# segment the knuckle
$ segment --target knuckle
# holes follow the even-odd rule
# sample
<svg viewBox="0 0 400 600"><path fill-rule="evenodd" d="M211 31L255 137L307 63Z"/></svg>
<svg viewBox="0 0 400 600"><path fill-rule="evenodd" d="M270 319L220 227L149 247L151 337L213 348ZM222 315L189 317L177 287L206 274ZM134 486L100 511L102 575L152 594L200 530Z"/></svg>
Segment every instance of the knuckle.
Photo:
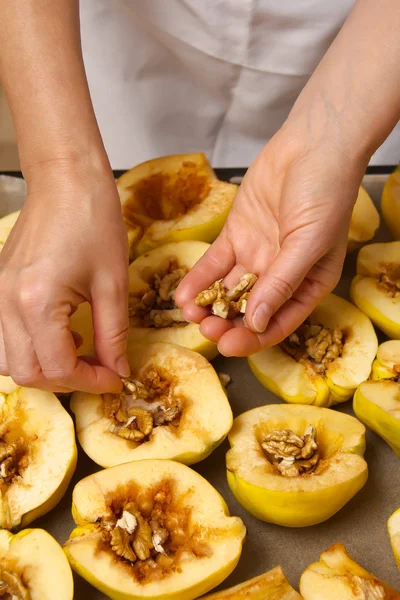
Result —
<svg viewBox="0 0 400 600"><path fill-rule="evenodd" d="M22 387L34 387L37 385L40 378L40 374L38 371L34 370L23 372L15 372L10 368L10 374L14 382L18 385Z"/></svg>
<svg viewBox="0 0 400 600"><path fill-rule="evenodd" d="M95 335L95 343L102 345L106 344L114 346L118 346L122 344L125 344L127 339L129 326L112 330L105 331L100 334Z"/></svg>
<svg viewBox="0 0 400 600"><path fill-rule="evenodd" d="M284 340L292 332L288 328L283 325L279 318L273 316L270 321L269 326L268 326L270 330L274 345L278 344Z"/></svg>
<svg viewBox="0 0 400 600"><path fill-rule="evenodd" d="M18 296L21 307L28 312L34 312L41 311L45 308L49 301L50 291L48 283L42 280L34 281L22 282L19 287Z"/></svg>
<svg viewBox="0 0 400 600"><path fill-rule="evenodd" d="M272 288L274 292L286 301L292 297L295 291L291 284L285 280L277 276L272 276L274 277L269 278L268 284L270 288Z"/></svg>
<svg viewBox="0 0 400 600"><path fill-rule="evenodd" d="M74 366L65 365L64 366L49 368L43 368L42 372L45 378L50 382L54 384L62 383L67 381L73 376Z"/></svg>

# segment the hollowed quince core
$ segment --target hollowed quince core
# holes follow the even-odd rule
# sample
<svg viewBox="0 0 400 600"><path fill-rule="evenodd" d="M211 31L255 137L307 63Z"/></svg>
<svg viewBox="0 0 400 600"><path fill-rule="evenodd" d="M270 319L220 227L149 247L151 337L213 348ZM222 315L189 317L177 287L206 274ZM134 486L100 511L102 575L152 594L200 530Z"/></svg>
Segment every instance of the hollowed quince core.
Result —
<svg viewBox="0 0 400 600"><path fill-rule="evenodd" d="M162 270L169 259L174 259L179 268L187 271L191 269L209 247L207 243L195 241L188 241L168 244L137 258L129 267L129 292L132 304L133 299L142 299L146 293L153 289L152 284L154 277ZM134 344L139 343L170 342L198 352L210 360L218 354L216 344L205 338L200 332L199 325L194 323L180 323L167 327L147 327L141 318L133 315L130 319L129 342Z"/></svg>
<svg viewBox="0 0 400 600"><path fill-rule="evenodd" d="M393 339L400 339L400 242L391 242L368 245L362 248L358 254L357 263L357 274L351 284L351 295L354 302L380 329Z"/></svg>
<svg viewBox="0 0 400 600"><path fill-rule="evenodd" d="M201 153L183 155L175 155L154 159L141 164L123 174L117 181L118 188L132 255L140 255L156 247L167 243L185 240L214 241L223 227L238 187L218 180L205 155Z"/></svg>
<svg viewBox="0 0 400 600"><path fill-rule="evenodd" d="M368 476L368 468L363 456L365 449L365 427L353 417L327 409L309 406L266 405L246 412L236 418L228 436L231 447L226 456L228 483L237 500L252 514L262 520L290 527L300 527L312 525L325 521L343 507L364 485ZM267 434L273 431L288 429L302 437L308 425L315 426L320 459L314 472L293 477L284 477L270 462L262 449L261 444Z"/></svg>
<svg viewBox="0 0 400 600"><path fill-rule="evenodd" d="M225 503L216 490L202 477L182 464L167 460L144 460L113 467L90 476L78 483L73 492L73 516L78 525L65 545L65 550L73 568L93 585L114 600L137 600L147 598L162 600L191 600L205 593L220 583L232 572L240 557L245 530L242 520L230 516ZM137 519L132 525L130 541L121 550L125 553L135 548L136 555L144 549L137 536L141 534L149 557L144 560L134 556L131 560L121 559L111 547L109 539L117 527L125 527L123 510L132 510L128 503L134 503ZM155 549L154 528L163 530L162 548ZM149 525L153 536L148 540Z"/></svg>
<svg viewBox="0 0 400 600"><path fill-rule="evenodd" d="M348 400L360 383L369 377L372 363L377 352L377 338L369 318L349 302L333 294L329 294L311 314L309 320L310 324L320 325L331 332L340 331L342 336L340 352L338 357L327 362L322 369L312 361L306 359L299 362L285 351L281 345L266 349L249 357L249 365L254 374L265 387L289 403L310 404L321 406L328 406Z"/></svg>
<svg viewBox="0 0 400 600"><path fill-rule="evenodd" d="M1 458L0 475L1 502L0 507L0 526L5 529L13 529L25 526L54 507L63 496L75 469L77 457L73 421L54 394L33 389L17 387L10 378L3 377L0 382L3 393L0 392L1 425L0 432L0 454Z"/></svg>
<svg viewBox="0 0 400 600"><path fill-rule="evenodd" d="M140 346L130 348L129 359L131 370L131 380L146 384L145 388L124 394L123 404L130 408L121 416L121 424L135 414L135 407L146 410L151 417L150 433L138 442L123 438L129 437L129 428L120 432L124 437L115 432L119 420L111 416L108 408L115 400L114 414L122 408L117 395L99 395L76 392L72 395L71 408L75 414L78 437L84 451L98 464L107 467L145 458L171 458L187 464L198 462L210 454L213 449L223 441L232 425L232 413L226 394L214 369L206 359L198 354L176 345L159 343ZM134 421L129 427L137 427Z"/></svg>
<svg viewBox="0 0 400 600"><path fill-rule="evenodd" d="M379 213L367 191L362 187L360 187L358 195L352 214L348 239L348 244L347 251L350 252L359 247L373 238L380 224L380 218Z"/></svg>
<svg viewBox="0 0 400 600"><path fill-rule="evenodd" d="M377 578L362 567L350 557L343 544L335 544L321 554L319 562L311 564L303 573L300 580L300 592L305 600L374 600L400 600L400 593Z"/></svg>
<svg viewBox="0 0 400 600"><path fill-rule="evenodd" d="M381 200L381 209L384 220L387 227L395 239L400 240L400 167L397 167L393 173L389 177L384 187Z"/></svg>
<svg viewBox="0 0 400 600"><path fill-rule="evenodd" d="M228 589L206 596L203 600L302 600L301 596L293 589L287 580L281 567L277 567L266 573Z"/></svg>
<svg viewBox="0 0 400 600"><path fill-rule="evenodd" d="M25 598L25 596L10 593L15 585L23 587L19 588L29 595L30 600L73 600L73 581L71 569L63 551L55 539L42 529L27 529L15 535L5 530L0 531L0 581L8 581L11 585L8 589L9 596L4 597L14 599Z"/></svg>
<svg viewBox="0 0 400 600"><path fill-rule="evenodd" d="M390 540L395 558L400 570L400 508L389 517L388 523L388 529Z"/></svg>

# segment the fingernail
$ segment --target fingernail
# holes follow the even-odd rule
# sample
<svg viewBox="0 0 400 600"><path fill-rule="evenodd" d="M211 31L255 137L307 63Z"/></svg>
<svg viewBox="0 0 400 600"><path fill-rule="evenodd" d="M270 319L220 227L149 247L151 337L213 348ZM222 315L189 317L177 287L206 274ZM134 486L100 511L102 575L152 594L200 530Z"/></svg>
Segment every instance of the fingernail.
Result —
<svg viewBox="0 0 400 600"><path fill-rule="evenodd" d="M117 370L118 373L120 377L125 377L125 378L130 376L130 369L128 361L126 357L127 356L123 356L118 359L116 364Z"/></svg>
<svg viewBox="0 0 400 600"><path fill-rule="evenodd" d="M270 318L271 312L269 306L265 303L261 303L257 308L254 314L252 319L253 327L257 332L262 333L266 330Z"/></svg>

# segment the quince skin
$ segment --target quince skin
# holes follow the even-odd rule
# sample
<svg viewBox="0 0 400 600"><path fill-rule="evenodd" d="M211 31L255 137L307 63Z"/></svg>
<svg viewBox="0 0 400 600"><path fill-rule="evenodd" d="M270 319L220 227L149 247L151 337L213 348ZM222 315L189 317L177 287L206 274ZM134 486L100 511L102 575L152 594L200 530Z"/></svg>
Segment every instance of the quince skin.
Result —
<svg viewBox="0 0 400 600"><path fill-rule="evenodd" d="M388 530L391 543L394 555L399 568L400 570L400 508L389 517L388 523Z"/></svg>
<svg viewBox="0 0 400 600"><path fill-rule="evenodd" d="M395 169L395 170L389 177L384 187L381 200L381 208L383 217L386 225L392 235L396 240L400 240L400 166Z"/></svg>
<svg viewBox="0 0 400 600"><path fill-rule="evenodd" d="M281 567L276 567L268 572L229 589L206 596L203 600L302 600L301 596L293 589L287 580Z"/></svg>
<svg viewBox="0 0 400 600"><path fill-rule="evenodd" d="M373 239L380 224L380 218L379 213L367 191L361 186L358 195L352 214L349 233L347 251L350 252L358 248L363 244Z"/></svg>
<svg viewBox="0 0 400 600"><path fill-rule="evenodd" d="M344 506L366 483L368 475L367 464L363 457L365 449L365 427L353 417L328 409L310 406L284 405L268 405L247 411L235 419L228 437L231 447L226 456L228 485L236 498L251 514L262 520L289 527L302 527L318 524L328 519ZM301 462L304 445L301 438L310 426L314 429L316 443L310 455L304 454L306 461ZM272 438L271 448L266 445Z"/></svg>
<svg viewBox="0 0 400 600"><path fill-rule="evenodd" d="M206 480L186 466L169 460L144 460L125 464L98 472L79 482L73 491L73 516L78 526L72 533L64 548L72 568L93 585L114 600L138 600L146 598L157 600L193 600L221 583L234 569L239 559L246 528L239 518L229 516L227 506L219 494Z"/></svg>

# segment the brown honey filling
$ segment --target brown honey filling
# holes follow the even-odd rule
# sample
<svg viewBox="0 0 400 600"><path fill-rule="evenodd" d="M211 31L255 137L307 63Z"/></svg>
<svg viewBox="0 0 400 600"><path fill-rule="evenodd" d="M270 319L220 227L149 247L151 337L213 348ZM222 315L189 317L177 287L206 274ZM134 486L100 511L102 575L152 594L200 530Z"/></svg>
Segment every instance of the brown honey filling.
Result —
<svg viewBox="0 0 400 600"><path fill-rule="evenodd" d="M149 286L148 290L138 296L130 293L129 302L129 316L137 320L140 325L144 327L148 327L161 328L175 326L185 326L187 323L183 317L181 312L175 303L175 291L181 281L187 273L188 269L179 265L178 259L173 256L166 258L161 264L156 271L151 270L149 273L143 272L142 275L147 282Z"/></svg>
<svg viewBox="0 0 400 600"><path fill-rule="evenodd" d="M307 320L294 332L285 339L280 345L284 351L297 361L311 367L319 374L323 374L326 370L329 364L342 355L344 343L344 336L342 331L338 328L330 329L320 325L312 324Z"/></svg>
<svg viewBox="0 0 400 600"><path fill-rule="evenodd" d="M160 580L172 572L181 571L181 559L188 556L197 557L210 556L211 549L203 537L201 529L193 524L190 509L184 506L184 497L176 497L174 481L166 480L147 490L141 490L132 485L119 488L108 502L109 513L98 521L102 534L98 550L111 552L115 559L125 565L129 572L138 582L143 583Z"/></svg>
<svg viewBox="0 0 400 600"><path fill-rule="evenodd" d="M134 379L124 380L124 390L120 395L104 394L104 415L111 420L110 432L115 434L124 439L138 443L142 443L148 440L154 429L159 426L167 426L179 427L180 421L185 404L184 400L174 394L174 381L159 368L150 367L143 375L141 381Z"/></svg>
<svg viewBox="0 0 400 600"><path fill-rule="evenodd" d="M210 191L210 181L204 174L198 174L196 164L190 161L185 161L180 169L176 174L162 173L155 173L137 182L130 188L132 192L132 200L125 205L123 211L125 219L133 225L148 226L148 220L166 220L177 219L183 216L207 197Z"/></svg>

